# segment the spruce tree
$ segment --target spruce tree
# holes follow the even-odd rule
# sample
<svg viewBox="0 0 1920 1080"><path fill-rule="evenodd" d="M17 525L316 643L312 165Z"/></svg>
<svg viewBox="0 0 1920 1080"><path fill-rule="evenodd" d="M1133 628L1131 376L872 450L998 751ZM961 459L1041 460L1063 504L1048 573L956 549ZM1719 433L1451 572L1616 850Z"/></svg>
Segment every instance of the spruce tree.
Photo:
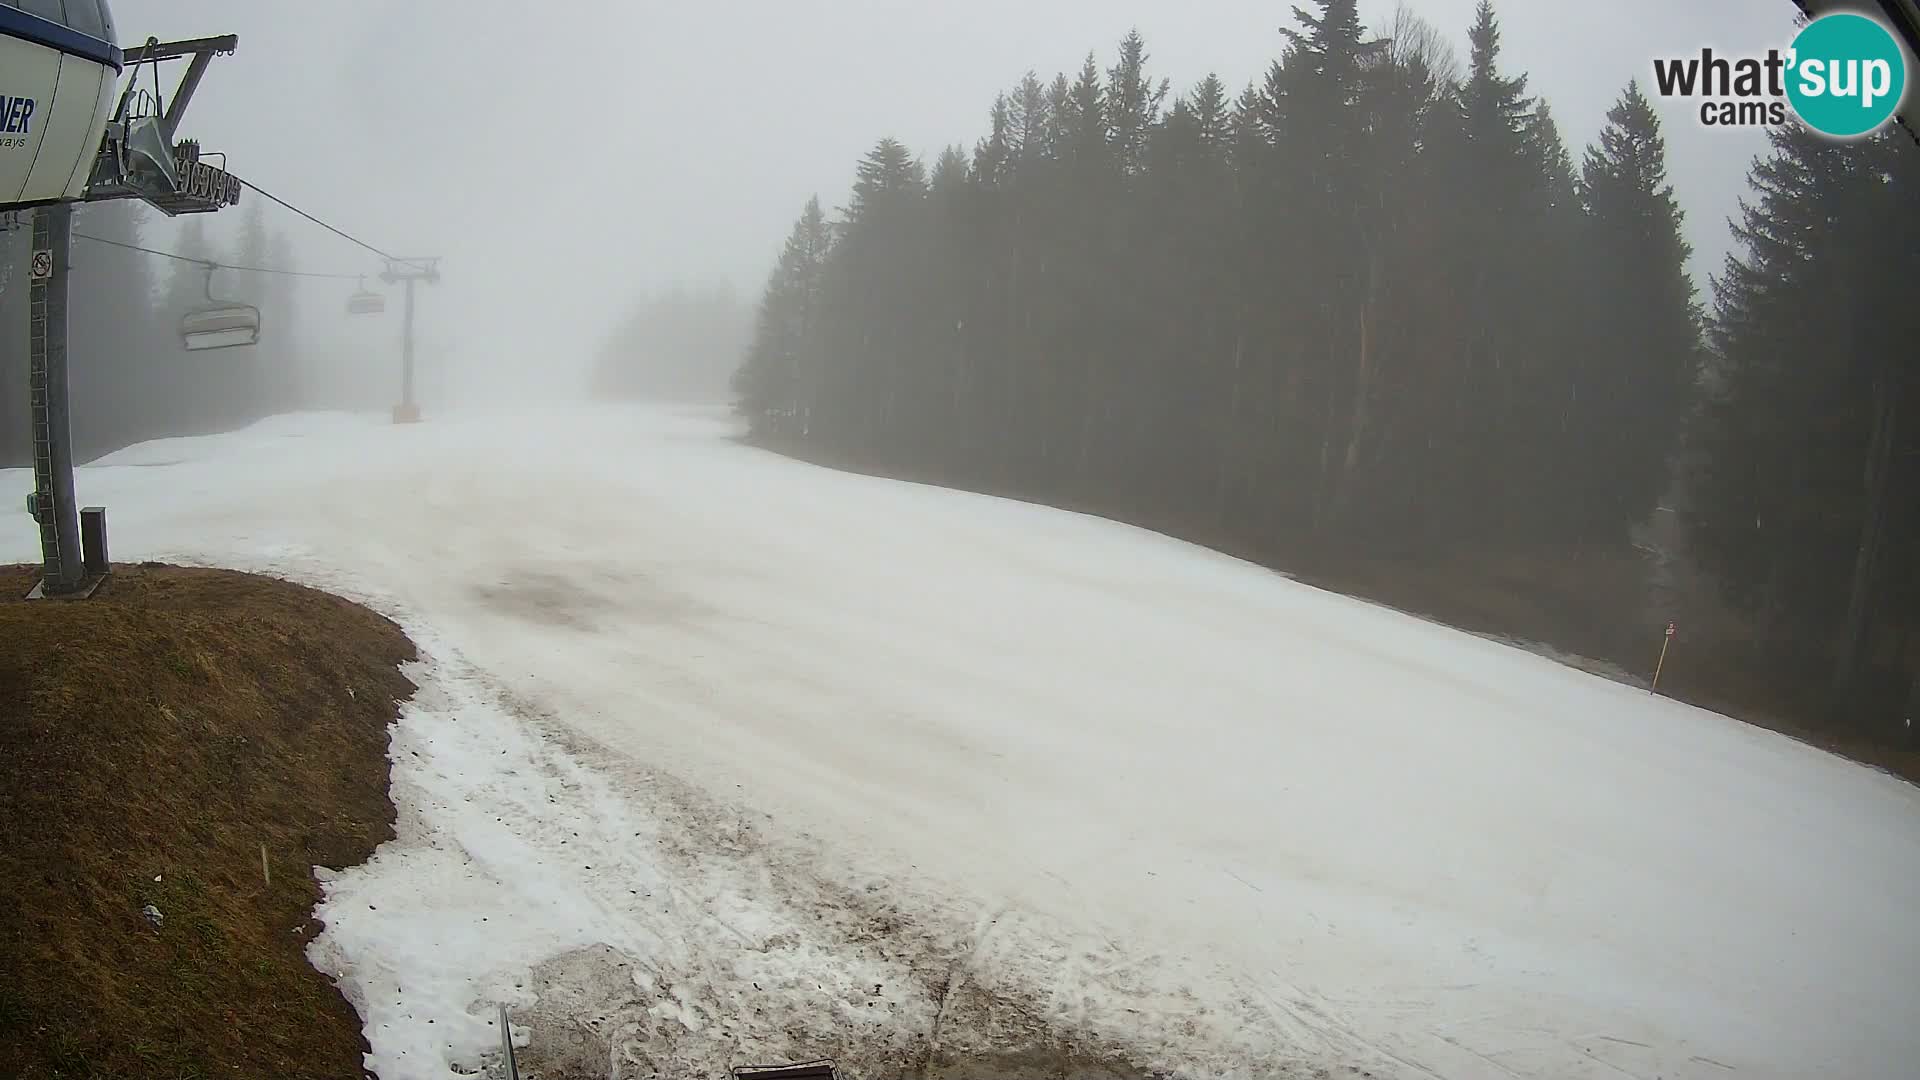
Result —
<svg viewBox="0 0 1920 1080"><path fill-rule="evenodd" d="M1128 33L1121 43L1119 59L1106 75L1109 92L1108 124L1114 147L1114 155L1123 174L1131 176L1140 172L1148 139L1157 122L1171 86L1165 79L1155 84L1147 74L1146 64L1148 57L1144 39L1137 29Z"/></svg>
<svg viewBox="0 0 1920 1080"><path fill-rule="evenodd" d="M1920 233L1904 210L1920 192L1920 164L1899 135L1846 143L1829 140L1794 125L1772 133L1773 154L1754 168L1738 234L1742 247L1715 282L1707 403L1692 431L1688 521L1693 549L1736 603L1754 616L1760 638L1775 664L1814 664L1796 669L1828 687L1827 714L1868 720L1914 715L1917 672L1877 666L1886 643L1912 631L1920 574L1910 553L1920 546L1920 517L1913 508L1920 491L1920 394L1907 364L1920 316L1900 290L1920 261Z"/></svg>
<svg viewBox="0 0 1920 1080"><path fill-rule="evenodd" d="M822 376L817 348L820 331L822 274L832 241L831 232L817 196L809 200L792 229L758 307L753 338L733 383L737 396L736 411L747 419L754 435L803 439L811 435L811 406Z"/></svg>
<svg viewBox="0 0 1920 1080"><path fill-rule="evenodd" d="M1616 540L1650 515L1671 482L1670 461L1680 421L1690 407L1699 361L1700 331L1696 291L1685 266L1692 251L1683 237L1683 213L1666 173L1665 146L1657 116L1636 84L1631 84L1608 114L1608 123L1586 155L1581 181L1594 235L1588 288L1600 297L1605 310L1633 314L1612 323L1582 385L1590 460L1607 464L1588 471L1581 515L1592 539Z"/></svg>
<svg viewBox="0 0 1920 1080"><path fill-rule="evenodd" d="M1557 562L1590 551L1631 559L1629 536L1669 491L1676 429L1703 381L1714 393L1690 428L1688 493L1700 560L1778 627L1817 627L1828 636L1835 685L1873 685L1901 614L1920 602L1920 574L1900 552L1920 544L1911 379L1898 369L1906 305L1872 277L1870 258L1898 267L1920 247L1893 206L1913 191L1911 164L1877 157L1879 143L1801 145L1755 174L1764 196L1717 291L1712 360L1703 372L1686 243L1658 121L1638 87L1628 87L1577 168L1551 110L1503 62L1493 7L1478 6L1463 66L1431 28L1403 9L1380 41L1365 35L1352 0L1304 2L1265 76L1236 96L1212 77L1170 102L1145 70L1145 42L1129 34L1114 61L1043 79L1031 71L993 102L970 154L944 150L927 175L904 145L883 140L862 160L837 241L820 265L808 331L795 333L789 275L775 272L741 379L742 407L761 427L792 414L813 443L864 463L1115 514L1284 561L1298 550L1392 554L1422 566Z"/></svg>
<svg viewBox="0 0 1920 1080"><path fill-rule="evenodd" d="M300 321L300 278L275 274L267 279L262 297L263 320L274 336L272 351L276 359L270 372L264 405L267 412L280 412L312 407L307 400L307 381L305 369L308 357L303 346L307 334ZM265 265L279 269L298 270L291 241L285 229L275 229L269 234L264 253ZM328 313L343 310L346 302L345 290L338 287L345 282L336 282L325 291Z"/></svg>
<svg viewBox="0 0 1920 1080"><path fill-rule="evenodd" d="M166 418L153 407L169 393L177 376L166 363L176 350L172 327L156 317L153 293L156 257L84 238L94 237L115 243L152 247L142 228L147 215L142 206L129 200L86 204L74 210L70 294L68 378L74 450L79 461L167 432ZM23 272L14 281L25 293Z"/></svg>
<svg viewBox="0 0 1920 1080"><path fill-rule="evenodd" d="M1474 25L1469 29L1470 55L1469 72L1460 94L1467 136L1475 145L1480 161L1511 175L1511 164L1521 158L1521 148L1533 103L1526 94L1527 78L1523 75L1504 75L1499 66L1501 33L1491 0L1480 0L1476 8ZM1495 189L1496 197L1510 196L1511 191Z"/></svg>
<svg viewBox="0 0 1920 1080"><path fill-rule="evenodd" d="M223 297L254 305L262 315L260 342L243 353L234 353L224 373L219 398L224 410L222 426L246 424L274 411L275 383L291 362L290 347L295 335L292 328L277 324L274 297L283 278L271 274L237 271L222 275ZM242 268L271 268L271 238L264 221L262 199L247 201L231 261Z"/></svg>

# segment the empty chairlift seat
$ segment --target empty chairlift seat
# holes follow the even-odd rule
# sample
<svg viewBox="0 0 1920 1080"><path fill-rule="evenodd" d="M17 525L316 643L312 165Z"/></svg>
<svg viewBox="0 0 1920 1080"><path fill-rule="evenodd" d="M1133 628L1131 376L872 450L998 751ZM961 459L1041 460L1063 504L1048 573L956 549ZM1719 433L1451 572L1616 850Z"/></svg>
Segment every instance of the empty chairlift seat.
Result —
<svg viewBox="0 0 1920 1080"><path fill-rule="evenodd" d="M259 309L252 305L215 298L211 290L212 278L219 264L207 263L205 267L207 305L188 312L180 322L180 335L184 349L194 351L255 345L259 338L261 319Z"/></svg>
<svg viewBox="0 0 1920 1080"><path fill-rule="evenodd" d="M384 298L381 294L365 289L363 279L360 286L349 298L347 305L349 314L375 314L385 312L386 306Z"/></svg>
<svg viewBox="0 0 1920 1080"><path fill-rule="evenodd" d="M188 351L257 345L260 331L260 317L258 309L247 304L194 310L183 317L180 327L182 343Z"/></svg>

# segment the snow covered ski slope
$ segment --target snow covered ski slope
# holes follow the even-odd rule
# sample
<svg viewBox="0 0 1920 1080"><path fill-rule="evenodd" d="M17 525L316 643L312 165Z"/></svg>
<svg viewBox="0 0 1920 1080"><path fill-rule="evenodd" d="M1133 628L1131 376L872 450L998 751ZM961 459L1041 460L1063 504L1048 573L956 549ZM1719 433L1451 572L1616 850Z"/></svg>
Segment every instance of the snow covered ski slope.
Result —
<svg viewBox="0 0 1920 1080"><path fill-rule="evenodd" d="M338 977L366 1019L373 1064L386 1078L461 1076L493 1045L490 1002L506 1001L598 1075L723 1075L725 1065L830 1053L874 1068L933 1029L962 1042L1058 1033L1192 1076L1355 1075L1395 1078L1909 1078L1920 1074L1920 790L1783 738L1142 531L1032 506L822 470L734 444L721 419L661 409L587 407L528 415L441 416L412 428L341 414L279 418L231 435L143 444L79 471L81 501L109 506L115 558L192 561L270 571L367 600L397 618L422 646L421 690L395 731L400 836L369 864L331 879L315 961ZM15 515L2 557L34 560L31 523Z"/></svg>

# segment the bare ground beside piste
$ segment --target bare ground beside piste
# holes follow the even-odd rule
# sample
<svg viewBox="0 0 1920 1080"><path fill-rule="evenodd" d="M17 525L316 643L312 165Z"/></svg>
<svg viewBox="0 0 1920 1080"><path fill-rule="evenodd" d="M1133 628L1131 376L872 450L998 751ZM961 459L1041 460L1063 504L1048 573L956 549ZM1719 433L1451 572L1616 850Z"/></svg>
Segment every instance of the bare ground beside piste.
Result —
<svg viewBox="0 0 1920 1080"><path fill-rule="evenodd" d="M397 666L414 657L413 646L392 622L340 598L264 576L148 564L122 567L90 601L23 601L38 568L0 568L0 895L0 1076L193 1078L274 1077L279 1080L360 1076L364 1044L358 1014L304 956L319 891L310 868L363 862L392 832L387 753L396 703L414 691ZM162 916L157 926L141 912L150 904ZM272 883L261 868L264 844Z"/></svg>

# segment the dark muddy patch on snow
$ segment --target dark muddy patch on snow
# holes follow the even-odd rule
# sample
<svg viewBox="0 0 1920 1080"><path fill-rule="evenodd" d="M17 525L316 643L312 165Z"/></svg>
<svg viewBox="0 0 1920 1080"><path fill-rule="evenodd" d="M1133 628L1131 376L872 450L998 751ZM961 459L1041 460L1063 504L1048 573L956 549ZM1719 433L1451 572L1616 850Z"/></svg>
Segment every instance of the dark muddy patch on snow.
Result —
<svg viewBox="0 0 1920 1080"><path fill-rule="evenodd" d="M585 628L591 625L591 617L608 606L607 601L592 590L560 574L532 570L509 573L497 581L478 584L472 587L473 596L494 612L549 626Z"/></svg>
<svg viewBox="0 0 1920 1080"><path fill-rule="evenodd" d="M704 610L695 600L665 587L648 575L607 568L556 569L545 567L523 567L506 570L494 580L471 586L472 595L484 606L495 613L551 627L593 631L623 624L676 623L687 621Z"/></svg>

